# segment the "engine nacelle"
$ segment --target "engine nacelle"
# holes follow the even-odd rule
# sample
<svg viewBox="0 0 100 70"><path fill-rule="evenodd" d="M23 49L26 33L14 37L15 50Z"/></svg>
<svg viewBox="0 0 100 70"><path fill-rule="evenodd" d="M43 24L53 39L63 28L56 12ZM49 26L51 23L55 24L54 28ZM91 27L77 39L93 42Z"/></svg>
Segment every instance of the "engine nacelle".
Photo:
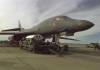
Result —
<svg viewBox="0 0 100 70"><path fill-rule="evenodd" d="M11 41L14 40L14 36L10 36L7 38Z"/></svg>
<svg viewBox="0 0 100 70"><path fill-rule="evenodd" d="M74 33L64 32L60 33L60 36L64 35L69 36L74 36Z"/></svg>

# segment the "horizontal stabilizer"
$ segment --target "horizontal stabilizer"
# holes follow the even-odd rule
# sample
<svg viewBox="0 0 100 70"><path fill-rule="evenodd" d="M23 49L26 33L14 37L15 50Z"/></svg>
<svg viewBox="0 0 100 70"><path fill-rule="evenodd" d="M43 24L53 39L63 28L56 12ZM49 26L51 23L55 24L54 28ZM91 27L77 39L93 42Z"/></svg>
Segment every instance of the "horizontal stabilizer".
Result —
<svg viewBox="0 0 100 70"><path fill-rule="evenodd" d="M19 28L16 28L12 29L3 30L0 32L7 31L19 31L21 29ZM24 29L23 28L23 30L24 30Z"/></svg>
<svg viewBox="0 0 100 70"><path fill-rule="evenodd" d="M60 39L65 39L69 40L80 41L80 40L68 38L60 37Z"/></svg>
<svg viewBox="0 0 100 70"><path fill-rule="evenodd" d="M15 32L0 32L0 35L11 35L15 34Z"/></svg>

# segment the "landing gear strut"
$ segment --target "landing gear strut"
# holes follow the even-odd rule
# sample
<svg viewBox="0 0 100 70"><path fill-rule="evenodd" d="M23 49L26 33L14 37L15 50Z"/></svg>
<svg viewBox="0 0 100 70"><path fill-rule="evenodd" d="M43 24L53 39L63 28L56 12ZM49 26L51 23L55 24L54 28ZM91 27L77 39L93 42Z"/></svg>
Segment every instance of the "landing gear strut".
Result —
<svg viewBox="0 0 100 70"><path fill-rule="evenodd" d="M52 41L53 43L54 41L56 45L57 43L57 46L60 42L59 43L60 35L58 34L54 34ZM64 47L63 51L66 51L67 53L68 49L68 45L64 45ZM59 49L61 49L60 46Z"/></svg>
<svg viewBox="0 0 100 70"><path fill-rule="evenodd" d="M52 42L56 42L54 43L59 44L59 38L60 38L59 34L54 34L52 41Z"/></svg>

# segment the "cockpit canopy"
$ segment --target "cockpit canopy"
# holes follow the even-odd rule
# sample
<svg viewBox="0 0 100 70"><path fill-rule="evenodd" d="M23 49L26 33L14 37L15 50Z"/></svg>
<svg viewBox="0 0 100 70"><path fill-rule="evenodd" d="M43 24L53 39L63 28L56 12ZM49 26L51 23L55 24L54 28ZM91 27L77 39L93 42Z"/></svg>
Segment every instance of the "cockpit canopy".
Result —
<svg viewBox="0 0 100 70"><path fill-rule="evenodd" d="M65 19L69 19L69 17L65 16L59 16L55 19L58 20Z"/></svg>

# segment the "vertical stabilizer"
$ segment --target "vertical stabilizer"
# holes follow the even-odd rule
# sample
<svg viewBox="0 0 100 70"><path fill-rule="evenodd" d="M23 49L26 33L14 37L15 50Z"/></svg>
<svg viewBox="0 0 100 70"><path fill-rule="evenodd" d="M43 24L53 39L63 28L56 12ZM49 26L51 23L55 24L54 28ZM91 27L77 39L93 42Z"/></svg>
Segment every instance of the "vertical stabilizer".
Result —
<svg viewBox="0 0 100 70"><path fill-rule="evenodd" d="M20 21L18 21L20 30L18 31L22 31L24 29L22 29Z"/></svg>

